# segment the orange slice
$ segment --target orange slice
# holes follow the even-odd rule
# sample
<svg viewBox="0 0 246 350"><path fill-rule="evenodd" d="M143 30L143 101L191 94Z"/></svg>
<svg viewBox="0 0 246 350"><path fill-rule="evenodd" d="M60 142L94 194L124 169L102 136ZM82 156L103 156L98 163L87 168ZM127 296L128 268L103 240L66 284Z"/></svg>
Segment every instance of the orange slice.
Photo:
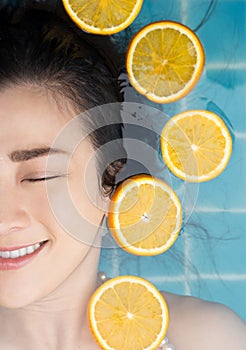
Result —
<svg viewBox="0 0 246 350"><path fill-rule="evenodd" d="M161 21L150 24L143 28L134 36L129 45L127 54L126 65L129 79L133 87L140 93L146 96L148 99L157 103L169 103L177 100L185 96L195 85L198 81L202 73L204 65L205 57L203 47L195 33L187 27L178 23L169 21Z"/></svg>
<svg viewBox="0 0 246 350"><path fill-rule="evenodd" d="M75 23L82 29L87 32L96 34L107 35L113 34L123 30L131 24L140 12L142 6L143 0L95 0L91 1L87 0L62 0L65 8L68 14Z"/></svg>
<svg viewBox="0 0 246 350"><path fill-rule="evenodd" d="M161 146L163 158L168 167L177 177L190 182L201 182L211 180L220 174L225 168L230 158L232 150L232 138L228 129L222 119L212 112L204 110L190 110L177 115L170 119L164 126L161 136Z"/></svg>
<svg viewBox="0 0 246 350"><path fill-rule="evenodd" d="M127 350L131 349L138 350L153 350L157 348L164 338L166 334L169 320L168 307L161 293L149 282L142 278L134 276L121 276L109 280L99 287L93 295L89 303L88 310L89 323L93 334L96 340L103 350Z"/></svg>
<svg viewBox="0 0 246 350"><path fill-rule="evenodd" d="M174 191L163 181L147 175L137 175L122 183L116 190L111 200L108 217L108 222L112 235L117 243L125 250L130 253L137 255L150 256L162 253L171 247L177 238L181 227L182 219L182 210L180 202Z"/></svg>

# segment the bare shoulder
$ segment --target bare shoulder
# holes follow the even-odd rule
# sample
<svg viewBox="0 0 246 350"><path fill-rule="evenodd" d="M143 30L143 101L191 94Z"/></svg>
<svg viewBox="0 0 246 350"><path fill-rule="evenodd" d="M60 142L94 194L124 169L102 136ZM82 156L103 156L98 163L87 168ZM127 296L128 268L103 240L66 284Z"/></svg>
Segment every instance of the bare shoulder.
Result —
<svg viewBox="0 0 246 350"><path fill-rule="evenodd" d="M230 309L221 304L202 300L197 298L172 294L163 292L163 295L166 300L169 307L170 321L168 333L169 341L175 345L177 350L216 350L220 349L227 350L235 349L240 350L245 350L246 346L246 323Z"/></svg>

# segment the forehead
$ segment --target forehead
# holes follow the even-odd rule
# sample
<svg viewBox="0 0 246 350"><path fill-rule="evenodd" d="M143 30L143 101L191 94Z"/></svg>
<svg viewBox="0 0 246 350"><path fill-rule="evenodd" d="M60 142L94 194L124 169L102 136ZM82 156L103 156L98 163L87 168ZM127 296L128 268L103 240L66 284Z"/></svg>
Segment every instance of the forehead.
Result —
<svg viewBox="0 0 246 350"><path fill-rule="evenodd" d="M2 147L6 144L12 144L12 146L19 147L19 142L23 147L26 140L27 143L44 144L51 144L61 131L68 121L72 119L75 115L68 103L57 104L54 98L44 90L30 87L16 87L12 88L9 88L0 92L0 142Z"/></svg>

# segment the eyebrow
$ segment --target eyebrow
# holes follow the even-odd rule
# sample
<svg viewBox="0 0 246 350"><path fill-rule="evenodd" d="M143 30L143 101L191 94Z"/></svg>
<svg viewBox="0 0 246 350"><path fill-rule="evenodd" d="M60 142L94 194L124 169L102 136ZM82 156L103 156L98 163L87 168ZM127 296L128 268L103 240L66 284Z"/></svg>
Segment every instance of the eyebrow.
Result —
<svg viewBox="0 0 246 350"><path fill-rule="evenodd" d="M26 161L44 156L51 154L67 154L67 152L59 149L56 149L48 147L45 147L41 148L37 148L21 150L16 150L12 152L8 156L12 162L21 162Z"/></svg>

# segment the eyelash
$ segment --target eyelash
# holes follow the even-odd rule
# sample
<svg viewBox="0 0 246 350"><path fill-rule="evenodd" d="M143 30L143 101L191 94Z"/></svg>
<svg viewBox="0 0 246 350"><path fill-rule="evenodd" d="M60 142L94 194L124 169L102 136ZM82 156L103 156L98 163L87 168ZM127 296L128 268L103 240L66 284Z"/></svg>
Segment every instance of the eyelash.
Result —
<svg viewBox="0 0 246 350"><path fill-rule="evenodd" d="M25 179L22 181L27 181L32 183L44 181L50 180L61 177L63 176L57 175L55 176L46 177L36 178Z"/></svg>

